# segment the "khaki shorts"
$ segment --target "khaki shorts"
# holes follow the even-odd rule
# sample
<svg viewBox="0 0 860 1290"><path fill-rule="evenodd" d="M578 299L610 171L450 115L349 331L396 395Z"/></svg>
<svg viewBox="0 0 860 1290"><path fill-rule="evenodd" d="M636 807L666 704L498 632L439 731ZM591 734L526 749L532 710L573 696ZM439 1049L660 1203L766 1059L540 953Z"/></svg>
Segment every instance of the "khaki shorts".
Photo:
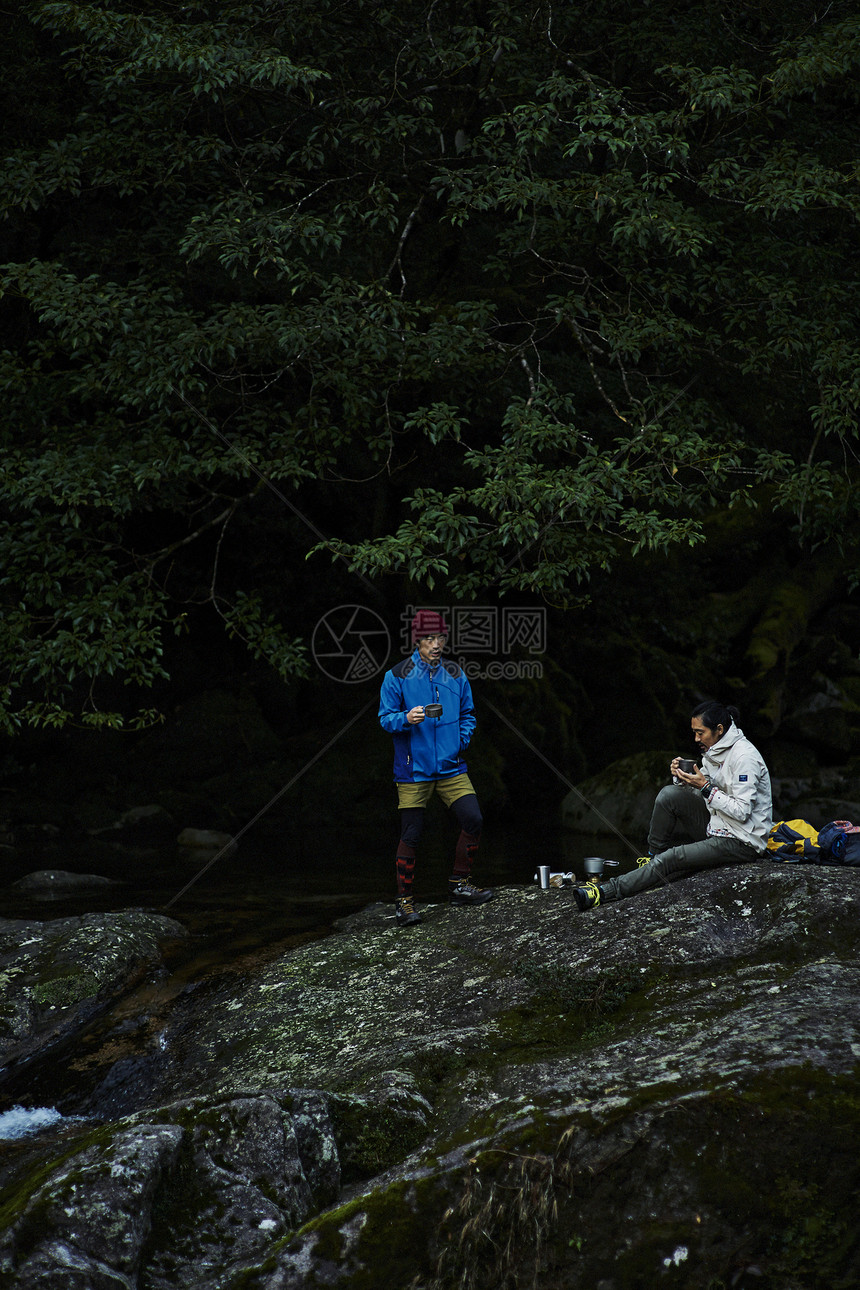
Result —
<svg viewBox="0 0 860 1290"><path fill-rule="evenodd" d="M409 783L397 783L398 799L398 809L420 808L426 806L435 790L446 807L462 797L476 793L467 773L462 773L445 779L424 781Z"/></svg>

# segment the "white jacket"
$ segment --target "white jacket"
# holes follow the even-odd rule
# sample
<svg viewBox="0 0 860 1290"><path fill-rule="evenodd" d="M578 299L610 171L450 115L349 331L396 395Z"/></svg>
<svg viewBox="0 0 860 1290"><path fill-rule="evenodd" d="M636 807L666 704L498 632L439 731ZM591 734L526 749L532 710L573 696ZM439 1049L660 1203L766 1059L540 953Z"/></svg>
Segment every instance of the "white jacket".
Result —
<svg viewBox="0 0 860 1290"><path fill-rule="evenodd" d="M772 823L772 792L769 772L759 752L734 723L719 741L703 754L702 769L712 782L712 790L705 798L711 816L708 831L709 835L730 835L763 852Z"/></svg>

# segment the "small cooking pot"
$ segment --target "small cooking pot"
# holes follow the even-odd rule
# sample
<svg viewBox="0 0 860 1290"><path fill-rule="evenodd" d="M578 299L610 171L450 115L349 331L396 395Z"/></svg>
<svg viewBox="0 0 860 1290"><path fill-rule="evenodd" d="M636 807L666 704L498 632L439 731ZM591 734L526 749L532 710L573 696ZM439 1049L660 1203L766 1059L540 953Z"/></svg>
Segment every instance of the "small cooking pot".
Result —
<svg viewBox="0 0 860 1290"><path fill-rule="evenodd" d="M618 867L620 861L594 856L584 858L583 863L584 870L586 877L595 878L602 876L604 868L604 866L613 867Z"/></svg>

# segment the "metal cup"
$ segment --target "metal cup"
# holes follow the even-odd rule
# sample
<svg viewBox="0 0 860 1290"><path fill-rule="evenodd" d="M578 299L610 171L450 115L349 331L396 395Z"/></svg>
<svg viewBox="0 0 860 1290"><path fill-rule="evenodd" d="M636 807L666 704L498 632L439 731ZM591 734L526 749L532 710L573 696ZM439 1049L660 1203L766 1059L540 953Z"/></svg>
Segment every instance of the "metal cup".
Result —
<svg viewBox="0 0 860 1290"><path fill-rule="evenodd" d="M691 759L679 759L679 768L687 774L692 774L695 770L695 761Z"/></svg>
<svg viewBox="0 0 860 1290"><path fill-rule="evenodd" d="M432 703L424 706L424 710L425 716L432 718L440 718L443 712L443 705L438 703Z"/></svg>
<svg viewBox="0 0 860 1290"><path fill-rule="evenodd" d="M550 866L539 866L537 872L537 876L539 880L541 889L548 889L550 885L550 875L551 871Z"/></svg>

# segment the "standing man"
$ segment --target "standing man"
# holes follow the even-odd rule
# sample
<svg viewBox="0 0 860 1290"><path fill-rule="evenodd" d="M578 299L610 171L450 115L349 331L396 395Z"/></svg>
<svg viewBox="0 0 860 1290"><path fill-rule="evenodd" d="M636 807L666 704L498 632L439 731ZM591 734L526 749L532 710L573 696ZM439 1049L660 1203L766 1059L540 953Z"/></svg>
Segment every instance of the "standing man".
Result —
<svg viewBox="0 0 860 1290"><path fill-rule="evenodd" d="M423 827L425 807L435 791L454 814L460 827L449 885L449 900L456 905L475 905L493 899L493 890L476 888L470 881L471 866L480 840L482 813L463 758L476 726L471 688L459 665L442 657L449 629L442 615L430 610L419 610L412 620L411 633L415 648L411 656L385 673L380 693L379 724L394 738L394 774L400 817L400 837L396 857L397 900L395 917L399 926L411 926L423 920L414 907L412 891L416 851Z"/></svg>

